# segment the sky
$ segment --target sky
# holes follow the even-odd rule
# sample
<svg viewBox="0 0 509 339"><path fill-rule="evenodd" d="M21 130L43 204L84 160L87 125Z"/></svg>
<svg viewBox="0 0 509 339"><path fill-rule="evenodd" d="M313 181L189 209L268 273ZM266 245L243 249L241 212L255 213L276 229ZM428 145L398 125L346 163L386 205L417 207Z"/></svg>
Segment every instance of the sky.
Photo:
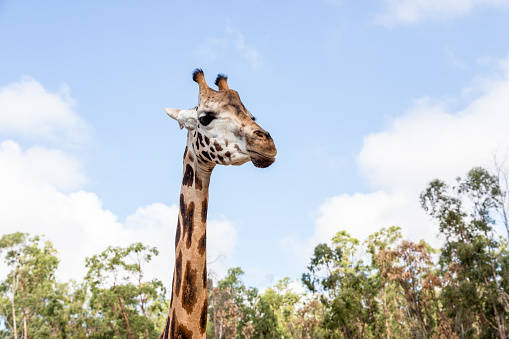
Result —
<svg viewBox="0 0 509 339"><path fill-rule="evenodd" d="M300 279L317 244L329 241L341 229L362 240L382 227L400 226L406 239L440 244L435 223L420 209L419 194L434 177L452 183L474 166L492 167L494 157L503 162L509 151L509 0L404 0L356 1L349 0L245 1L121 1L0 1L0 234L19 232L46 236L60 253L59 279L81 279L86 271L83 259L102 252L108 246L126 246L137 241L158 248L161 254L146 267L146 278L158 278L170 287L174 258L174 241L186 132L164 113L164 107L187 109L197 105L198 87L191 77L194 68L202 68L210 86L219 72L228 75L230 88L237 90L245 106L256 116L258 124L272 135L279 153L270 168L219 166L213 172L209 197L208 252L209 271L222 278L228 268L239 266L245 271L244 283L263 289L283 278ZM6 275L6 267L0 267L0 277Z"/></svg>

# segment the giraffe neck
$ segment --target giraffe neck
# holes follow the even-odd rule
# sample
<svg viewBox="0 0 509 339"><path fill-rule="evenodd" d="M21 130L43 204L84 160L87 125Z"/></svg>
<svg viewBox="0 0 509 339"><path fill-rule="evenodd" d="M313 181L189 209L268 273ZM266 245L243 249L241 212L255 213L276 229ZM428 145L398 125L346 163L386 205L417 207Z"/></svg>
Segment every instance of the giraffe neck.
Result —
<svg viewBox="0 0 509 339"><path fill-rule="evenodd" d="M175 242L175 266L172 287L172 296L169 313L164 331L161 338L205 338L207 321L207 279L206 256L206 222L207 216L209 183L213 167L206 167L195 155L193 149L193 143L188 141L188 145L184 154L184 164L183 177L180 198L180 205Z"/></svg>

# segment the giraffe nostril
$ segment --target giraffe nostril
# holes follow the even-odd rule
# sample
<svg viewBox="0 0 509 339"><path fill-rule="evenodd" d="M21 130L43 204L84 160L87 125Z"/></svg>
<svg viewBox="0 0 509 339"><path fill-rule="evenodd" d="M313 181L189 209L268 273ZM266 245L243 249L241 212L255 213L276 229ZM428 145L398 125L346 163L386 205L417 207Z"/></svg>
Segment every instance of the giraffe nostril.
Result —
<svg viewBox="0 0 509 339"><path fill-rule="evenodd" d="M254 132L254 135L261 139L266 140L264 139L269 139L271 138L269 133L261 130L258 130Z"/></svg>

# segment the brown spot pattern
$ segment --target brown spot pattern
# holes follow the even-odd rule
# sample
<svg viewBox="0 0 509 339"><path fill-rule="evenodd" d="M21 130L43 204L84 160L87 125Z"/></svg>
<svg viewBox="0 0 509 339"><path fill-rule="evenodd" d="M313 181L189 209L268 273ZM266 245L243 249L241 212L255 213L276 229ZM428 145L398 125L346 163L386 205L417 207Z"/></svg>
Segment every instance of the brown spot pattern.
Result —
<svg viewBox="0 0 509 339"><path fill-rule="evenodd" d="M182 185L185 186L190 187L193 185L194 181L194 171L191 165L190 164L186 164L186 168L183 177Z"/></svg>
<svg viewBox="0 0 509 339"><path fill-rule="evenodd" d="M198 173L196 170L195 175L195 185L196 189L201 190L202 190L203 186L202 184L202 180L199 178Z"/></svg>
<svg viewBox="0 0 509 339"><path fill-rule="evenodd" d="M203 287L206 291L207 287L207 266L205 261L203 272L203 278L202 276L203 281Z"/></svg>
<svg viewBox="0 0 509 339"><path fill-rule="evenodd" d="M185 214L186 210L185 201L183 193L181 193L180 196L180 216L183 218Z"/></svg>
<svg viewBox="0 0 509 339"><path fill-rule="evenodd" d="M210 144L210 139L206 136L204 136L205 143L208 145Z"/></svg>
<svg viewBox="0 0 509 339"><path fill-rule="evenodd" d="M181 194L180 205L180 211L182 219L183 227L183 235L185 238L187 233L186 248L190 248L192 240L192 234L194 230L194 214L195 204L192 200L187 207L184 200L183 194Z"/></svg>
<svg viewBox="0 0 509 339"><path fill-rule="evenodd" d="M171 319L171 336L170 334L171 339L175 338L175 334L176 320L176 312L174 308Z"/></svg>
<svg viewBox="0 0 509 339"><path fill-rule="evenodd" d="M172 296L170 300L170 310L172 307L174 297L173 299L174 284L175 280L175 275L174 273L172 280L172 285L171 283L172 289L172 294L171 294Z"/></svg>
<svg viewBox="0 0 509 339"><path fill-rule="evenodd" d="M195 160L193 155L192 152L188 152L188 158L191 162L195 162L193 161Z"/></svg>
<svg viewBox="0 0 509 339"><path fill-rule="evenodd" d="M177 257L175 265L175 291L174 296L178 296L179 295L182 279L182 252L180 251L178 256Z"/></svg>
<svg viewBox="0 0 509 339"><path fill-rule="evenodd" d="M194 229L194 218L193 220L194 214L194 202L190 202L186 215L186 220L183 222L188 226L184 228L186 228L187 236L186 247L189 249L191 245L192 241L192 236Z"/></svg>
<svg viewBox="0 0 509 339"><path fill-rule="evenodd" d="M183 324L179 324L177 327L175 334L173 338L184 339L192 339L193 337L193 332L184 325Z"/></svg>
<svg viewBox="0 0 509 339"><path fill-rule="evenodd" d="M197 270L191 268L191 262L187 260L183 284L182 306L186 311L189 315L191 313L197 300L197 288L196 284L197 276Z"/></svg>
<svg viewBox="0 0 509 339"><path fill-rule="evenodd" d="M207 324L207 318L208 302L206 298L204 301L200 316L200 333L203 334L205 333Z"/></svg>
<svg viewBox="0 0 509 339"><path fill-rule="evenodd" d="M199 142L202 147L205 147L205 144L203 143L203 139L202 135L198 132L198 138Z"/></svg>
<svg viewBox="0 0 509 339"><path fill-rule="evenodd" d="M198 251L200 255L202 257L206 250L206 232L200 239L198 245Z"/></svg>
<svg viewBox="0 0 509 339"><path fill-rule="evenodd" d="M165 329L164 329L162 338L164 339L168 339L169 333L169 329L171 320L169 316L168 317L166 321Z"/></svg>
<svg viewBox="0 0 509 339"><path fill-rule="evenodd" d="M177 225L175 240L175 248L177 248L177 246L180 240L181 233L180 220L178 220Z"/></svg>
<svg viewBox="0 0 509 339"><path fill-rule="evenodd" d="M223 149L217 141L216 139L214 142L214 147L215 147L217 151L222 151L222 149ZM227 142L226 139L225 141Z"/></svg>
<svg viewBox="0 0 509 339"><path fill-rule="evenodd" d="M207 153L209 152L203 151L202 150L202 155L208 159L210 162L211 160L211 158L209 154Z"/></svg>

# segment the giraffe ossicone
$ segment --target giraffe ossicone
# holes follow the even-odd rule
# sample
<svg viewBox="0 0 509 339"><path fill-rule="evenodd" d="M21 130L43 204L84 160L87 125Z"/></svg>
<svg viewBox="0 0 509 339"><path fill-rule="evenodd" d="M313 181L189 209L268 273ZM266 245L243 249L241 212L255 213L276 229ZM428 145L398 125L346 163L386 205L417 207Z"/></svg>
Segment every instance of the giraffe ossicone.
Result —
<svg viewBox="0 0 509 339"><path fill-rule="evenodd" d="M183 174L180 198L180 206L175 239L175 265L172 286L172 298L165 328L160 338L206 338L207 306L206 226L208 203L208 190L212 171L216 165L241 165L250 161L257 167L269 167L275 160L276 150L272 137L256 123L253 115L245 108L237 92L229 88L226 75L219 74L216 79L217 91L207 85L202 69L196 69L193 74L193 79L199 86L198 105L191 109L183 110L172 108L164 108L167 114L178 122L181 129L187 128L187 142L183 159Z"/></svg>

